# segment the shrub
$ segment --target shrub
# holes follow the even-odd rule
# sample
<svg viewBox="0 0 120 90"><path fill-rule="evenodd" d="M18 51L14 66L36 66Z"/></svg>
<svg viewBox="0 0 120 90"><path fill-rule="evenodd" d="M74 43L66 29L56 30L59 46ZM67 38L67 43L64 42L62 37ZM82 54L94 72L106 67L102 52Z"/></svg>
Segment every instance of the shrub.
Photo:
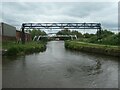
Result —
<svg viewBox="0 0 120 90"><path fill-rule="evenodd" d="M26 54L34 53L38 52L42 51L41 52L45 50L46 48L46 43L44 42L45 43L41 42L37 43L39 42L30 42L23 45L24 44L18 44L8 43L11 45L6 44L8 45L3 47L5 48L3 49L7 49L7 53L6 51L5 55L13 55Z"/></svg>
<svg viewBox="0 0 120 90"><path fill-rule="evenodd" d="M15 47L17 46L12 46L14 47L11 47L8 49L6 54L9 55L17 55L18 51L19 53L19 48Z"/></svg>

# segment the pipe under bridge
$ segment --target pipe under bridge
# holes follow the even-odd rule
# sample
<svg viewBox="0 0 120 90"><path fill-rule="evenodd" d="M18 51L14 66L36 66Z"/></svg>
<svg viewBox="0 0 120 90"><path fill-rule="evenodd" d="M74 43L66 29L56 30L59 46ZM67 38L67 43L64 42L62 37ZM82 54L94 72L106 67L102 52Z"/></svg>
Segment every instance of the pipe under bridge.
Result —
<svg viewBox="0 0 120 90"><path fill-rule="evenodd" d="M73 38L77 39L77 35L55 35L51 36L45 35L38 35L40 36L35 36L33 39L34 42L35 40L39 41L41 37L45 37L49 38L50 37L57 38L66 37L70 37L73 41Z"/></svg>
<svg viewBox="0 0 120 90"><path fill-rule="evenodd" d="M33 28L40 29L67 29L65 28L70 29L95 29L101 31L101 24L99 23L23 23L22 26L22 36L21 37L23 45L25 42L25 34L24 30L27 29L35 29Z"/></svg>

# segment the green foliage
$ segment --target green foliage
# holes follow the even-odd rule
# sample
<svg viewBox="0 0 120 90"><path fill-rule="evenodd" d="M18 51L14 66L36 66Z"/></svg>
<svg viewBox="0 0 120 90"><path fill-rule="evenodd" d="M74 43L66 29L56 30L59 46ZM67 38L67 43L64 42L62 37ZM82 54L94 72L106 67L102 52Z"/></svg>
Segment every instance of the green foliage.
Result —
<svg viewBox="0 0 120 90"><path fill-rule="evenodd" d="M96 34L98 37L101 33L101 38L104 38L108 36L114 35L114 33L110 31L105 30L101 30L100 32L100 30L96 32Z"/></svg>
<svg viewBox="0 0 120 90"><path fill-rule="evenodd" d="M118 41L118 36L116 35L110 35L112 36L108 36L102 39L101 42L102 44L106 44L107 46L107 44L112 45L118 45L119 44Z"/></svg>
<svg viewBox="0 0 120 90"><path fill-rule="evenodd" d="M8 55L15 55L19 52L19 48L15 47L17 46L12 46L11 49L10 47L6 53Z"/></svg>
<svg viewBox="0 0 120 90"><path fill-rule="evenodd" d="M82 33L81 33L77 31L74 30L70 33L73 35L77 35L78 38L83 38L83 37Z"/></svg>
<svg viewBox="0 0 120 90"><path fill-rule="evenodd" d="M86 36L81 40L79 41L82 41L90 43L102 44L109 45L120 45L120 33L116 34L113 33L113 32L105 30L101 30L101 39L98 39L98 34L100 34L100 31L97 31L95 35L94 33L93 36L91 33L91 35L87 33L83 35Z"/></svg>
<svg viewBox="0 0 120 90"><path fill-rule="evenodd" d="M97 36L92 36L94 37L90 37L87 41L87 42L92 43L98 43L98 39Z"/></svg>
<svg viewBox="0 0 120 90"><path fill-rule="evenodd" d="M63 30L62 30L57 33L57 35L71 35L71 31L67 29Z"/></svg>
<svg viewBox="0 0 120 90"><path fill-rule="evenodd" d="M76 41L65 41L65 48L73 50L80 51L90 52L91 54L91 52L96 53L108 55L120 57L119 54L120 56L120 50L119 46L104 45L96 44L82 42Z"/></svg>
<svg viewBox="0 0 120 90"><path fill-rule="evenodd" d="M120 31L117 35L118 40L117 41L118 45L120 45Z"/></svg>
<svg viewBox="0 0 120 90"><path fill-rule="evenodd" d="M7 49L7 52L4 54L9 56L10 55L15 55L28 54L38 52L42 51L41 52L45 50L46 48L46 43L42 42L29 42L23 45L24 44L20 44L9 42L7 43L6 41L7 45L7 46L3 44L4 45L4 49Z"/></svg>
<svg viewBox="0 0 120 90"><path fill-rule="evenodd" d="M84 42L93 43L99 44L114 45L120 45L120 31L118 34L114 34L113 32L106 30L97 31L96 34L88 34L90 33L81 34L80 32L76 31L71 31L67 29L60 31L56 34L59 35L77 35L78 39L79 40ZM99 39L100 38L102 39Z"/></svg>
<svg viewBox="0 0 120 90"><path fill-rule="evenodd" d="M83 38L90 38L96 35L92 34L86 33L82 35L85 37Z"/></svg>
<svg viewBox="0 0 120 90"><path fill-rule="evenodd" d="M33 40L34 36L45 35L47 35L46 32L42 31L38 29L39 30L35 29L34 29L31 31L30 32L31 35Z"/></svg>
<svg viewBox="0 0 120 90"><path fill-rule="evenodd" d="M72 31L71 31L67 29L63 30L62 30L57 33L57 35L77 35L78 38L82 38L83 37L82 33L79 32L74 30Z"/></svg>

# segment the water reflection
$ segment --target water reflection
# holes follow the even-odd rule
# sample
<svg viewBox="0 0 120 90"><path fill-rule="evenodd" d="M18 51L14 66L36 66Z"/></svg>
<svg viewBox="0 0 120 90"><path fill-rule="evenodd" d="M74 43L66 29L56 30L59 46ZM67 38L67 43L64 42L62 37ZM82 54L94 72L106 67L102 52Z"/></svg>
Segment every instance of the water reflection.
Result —
<svg viewBox="0 0 120 90"><path fill-rule="evenodd" d="M64 47L64 42L62 41L51 41L53 42L48 42L46 51L42 53L35 54L18 57L14 58L16 59L10 58L6 58L8 57L3 58L3 87L12 87L21 88L19 87L26 88L41 88L46 87L51 88L49 87L56 88L94 88L92 87L100 88L98 87L104 88L108 87L109 88L114 88L118 87L118 65L117 58L109 57L110 56L97 55L95 54L78 52L66 50Z"/></svg>

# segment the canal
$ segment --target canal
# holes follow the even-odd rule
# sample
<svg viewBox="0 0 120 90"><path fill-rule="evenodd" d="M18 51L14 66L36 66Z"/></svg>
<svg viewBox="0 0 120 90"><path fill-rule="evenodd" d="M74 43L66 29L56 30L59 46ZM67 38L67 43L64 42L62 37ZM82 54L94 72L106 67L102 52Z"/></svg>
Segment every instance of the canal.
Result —
<svg viewBox="0 0 120 90"><path fill-rule="evenodd" d="M66 50L64 47L64 42L62 41L50 41L52 42L48 42L46 51L41 53L33 54L24 56L16 57L3 57L3 69L2 67L3 73L3 88L118 88L118 63L117 58L106 56L89 53L85 53L72 51Z"/></svg>

